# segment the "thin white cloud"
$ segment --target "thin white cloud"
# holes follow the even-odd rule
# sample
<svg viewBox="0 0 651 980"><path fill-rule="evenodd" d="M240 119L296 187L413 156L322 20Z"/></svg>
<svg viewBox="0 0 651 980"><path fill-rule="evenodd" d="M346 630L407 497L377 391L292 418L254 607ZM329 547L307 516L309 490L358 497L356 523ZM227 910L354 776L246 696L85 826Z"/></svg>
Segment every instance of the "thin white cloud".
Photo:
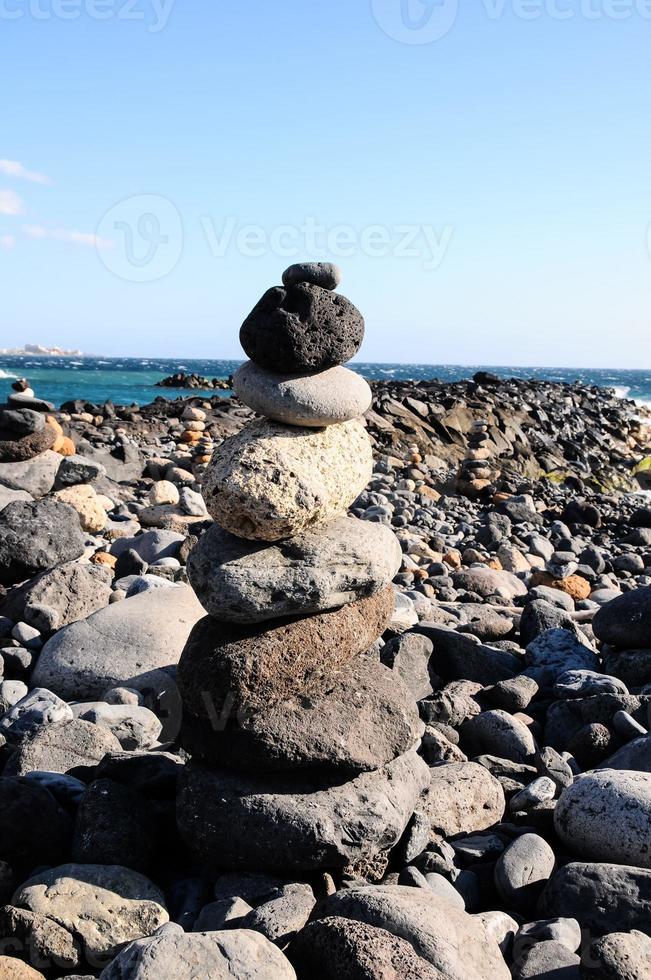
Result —
<svg viewBox="0 0 651 980"><path fill-rule="evenodd" d="M42 226L34 225L23 226L23 233L28 237L32 239L46 239L59 241L72 244L78 244L94 248L108 248L113 245L112 241L92 233L81 232L76 230L56 229L49 229Z"/></svg>
<svg viewBox="0 0 651 980"><path fill-rule="evenodd" d="M11 190L0 190L0 214L13 216L22 213L22 201L20 197Z"/></svg>
<svg viewBox="0 0 651 980"><path fill-rule="evenodd" d="M52 180L47 176L43 174L28 170L21 162L2 159L0 159L0 174L7 176L25 180L35 183L52 185Z"/></svg>
<svg viewBox="0 0 651 980"><path fill-rule="evenodd" d="M2 235L0 238L0 248L6 250L13 248L15 244L15 237L11 235Z"/></svg>

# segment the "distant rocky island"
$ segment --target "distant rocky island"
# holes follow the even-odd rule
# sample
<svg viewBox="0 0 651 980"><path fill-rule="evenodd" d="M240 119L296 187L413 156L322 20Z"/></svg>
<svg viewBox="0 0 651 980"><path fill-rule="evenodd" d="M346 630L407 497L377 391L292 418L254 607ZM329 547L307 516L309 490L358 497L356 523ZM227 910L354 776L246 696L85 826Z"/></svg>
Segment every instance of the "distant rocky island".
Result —
<svg viewBox="0 0 651 980"><path fill-rule="evenodd" d="M86 356L83 351L76 349L65 350L59 347L48 347L37 344L27 344L19 348L0 348L0 355L7 356L26 356L31 355L61 357L81 357Z"/></svg>
<svg viewBox="0 0 651 980"><path fill-rule="evenodd" d="M163 387L181 389L227 390L231 389L231 380L220 379L218 378L208 379L195 373L187 374L183 372L178 372L155 383L155 387Z"/></svg>

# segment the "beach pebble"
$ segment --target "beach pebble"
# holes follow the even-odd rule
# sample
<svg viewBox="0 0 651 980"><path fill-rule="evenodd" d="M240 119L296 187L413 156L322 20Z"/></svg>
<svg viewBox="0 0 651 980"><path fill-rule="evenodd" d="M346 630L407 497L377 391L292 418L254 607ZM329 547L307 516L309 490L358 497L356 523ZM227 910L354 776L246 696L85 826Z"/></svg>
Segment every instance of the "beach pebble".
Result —
<svg viewBox="0 0 651 980"><path fill-rule="evenodd" d="M12 591L5 604L5 608L17 620L21 619L39 631L47 633L84 618L108 604L111 593L111 575L109 569L97 564L85 564L77 562L66 562L40 574L20 588Z"/></svg>
<svg viewBox="0 0 651 980"><path fill-rule="evenodd" d="M96 700L110 687L120 686L154 688L167 687L170 678L160 672L177 663L186 640L194 623L204 615L204 611L192 591L184 585L162 590L157 590L107 606L85 619L65 627L53 636L43 647L31 680L32 684L48 688L68 700Z"/></svg>
<svg viewBox="0 0 651 980"><path fill-rule="evenodd" d="M430 821L433 833L447 838L458 834L479 832L492 826L500 821L505 811L505 801L504 792L499 782L486 768L474 762L463 762L434 767L431 771L431 785L421 807Z"/></svg>
<svg viewBox="0 0 651 980"><path fill-rule="evenodd" d="M13 903L30 911L50 917L82 941L85 958L92 964L118 950L121 945L149 934L169 919L163 895L153 883L137 872L116 865L68 864L41 871L20 886L13 898Z"/></svg>
<svg viewBox="0 0 651 980"><path fill-rule="evenodd" d="M101 531L105 527L107 519L106 511L99 501L96 491L90 485L80 484L56 492L55 498L72 507L77 513L83 530L94 533Z"/></svg>
<svg viewBox="0 0 651 980"><path fill-rule="evenodd" d="M60 563L78 558L84 553L84 540L76 512L66 504L49 498L41 501L11 503L0 512L0 584L10 585L29 578Z"/></svg>
<svg viewBox="0 0 651 980"><path fill-rule="evenodd" d="M156 744L162 730L162 725L156 715L146 707L136 704L108 704L104 702L81 702L73 705L73 712L75 717L107 729L118 739L122 747L126 751L151 748Z"/></svg>
<svg viewBox="0 0 651 980"><path fill-rule="evenodd" d="M302 930L292 944L291 951L292 961L304 976L319 976L321 980L339 980L343 977L366 977L378 980L390 971L396 977L412 978L416 980L440 980L441 974L434 966L418 955L411 943L388 930L367 923L332 915L312 922Z"/></svg>
<svg viewBox="0 0 651 980"><path fill-rule="evenodd" d="M590 930L593 935L598 936L613 932L648 929L649 917L651 913L651 870L638 867L599 862L574 862L566 865L555 872L546 887L539 902L537 911L541 917L548 918L557 916L576 919L582 928Z"/></svg>
<svg viewBox="0 0 651 980"><path fill-rule="evenodd" d="M165 977L173 977L179 980L190 980L194 977L209 977L213 980L231 980L235 977L248 980L296 980L294 970L281 951L263 935L250 929L230 929L226 931L187 933L179 926L171 924L159 929L121 950L111 964L103 971L102 980L159 980Z"/></svg>
<svg viewBox="0 0 651 980"><path fill-rule="evenodd" d="M410 942L417 954L431 964L447 980L510 980L510 972L504 961L497 942L488 936L481 920L455 907L439 897L423 889L397 885L382 885L374 887L363 886L355 888L342 889L329 897L319 906L317 923L332 916L383 929Z"/></svg>
<svg viewBox="0 0 651 980"><path fill-rule="evenodd" d="M469 755L491 754L517 762L524 762L536 752L535 740L528 727L515 717L499 709L483 712L475 717L466 721L462 728L462 745Z"/></svg>
<svg viewBox="0 0 651 980"><path fill-rule="evenodd" d="M564 945L553 940L547 940L538 943L521 956L514 965L512 972L512 980L538 980L543 977L553 980L581 980L580 967L581 961L579 956L569 951Z"/></svg>
<svg viewBox="0 0 651 980"><path fill-rule="evenodd" d="M517 961L530 949L538 943L548 941L554 941L563 945L572 953L578 952L581 946L582 936L581 928L577 920L572 918L555 918L549 919L532 921L521 926L518 930L513 949L513 958Z"/></svg>
<svg viewBox="0 0 651 980"><path fill-rule="evenodd" d="M289 288L300 283L307 283L318 286L327 290L335 290L343 278L340 268L334 264L325 262L302 262L290 266L283 272L282 279L283 285Z"/></svg>
<svg viewBox="0 0 651 980"><path fill-rule="evenodd" d="M649 638L651 634L651 585L643 588L633 590L615 598L601 607L593 620L593 628L596 636L603 642L619 648L650 647Z"/></svg>
<svg viewBox="0 0 651 980"><path fill-rule="evenodd" d="M651 937L643 932L636 930L630 933L617 932L592 941L586 957L590 971L598 980L647 980L651 970Z"/></svg>
<svg viewBox="0 0 651 980"><path fill-rule="evenodd" d="M170 481L164 480L160 480L155 483L149 492L148 497L149 503L153 505L170 504L177 504L180 498L179 491L176 485Z"/></svg>
<svg viewBox="0 0 651 980"><path fill-rule="evenodd" d="M495 882L498 892L509 908L517 909L526 908L533 908L544 886L554 870L555 858L553 850L543 838L535 834L529 833L516 838L499 857L495 866Z"/></svg>
<svg viewBox="0 0 651 980"><path fill-rule="evenodd" d="M73 712L69 705L50 691L40 688L34 688L8 710L0 720L0 732L10 743L18 743L48 726L64 724L73 718Z"/></svg>

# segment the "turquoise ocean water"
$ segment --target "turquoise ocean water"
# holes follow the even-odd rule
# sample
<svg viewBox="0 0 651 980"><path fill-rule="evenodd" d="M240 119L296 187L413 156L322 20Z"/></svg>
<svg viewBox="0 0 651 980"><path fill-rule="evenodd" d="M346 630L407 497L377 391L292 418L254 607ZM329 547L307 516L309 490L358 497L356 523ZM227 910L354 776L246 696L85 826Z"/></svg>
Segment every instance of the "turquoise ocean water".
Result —
<svg viewBox="0 0 651 980"><path fill-rule="evenodd" d="M128 358L6 357L0 356L0 397L6 397L13 378L26 376L37 395L51 401L58 407L65 401L77 398L96 403L109 399L118 404L145 404L160 396L175 398L188 392L155 387L155 383L164 377L180 371L193 372L209 378L227 378L241 362L221 360L195 360ZM392 364L352 362L350 366L368 379L399 379L455 381L470 378L477 370L485 369L503 377L534 378L540 380L574 382L615 389L618 395L651 405L651 370L643 371L516 367Z"/></svg>

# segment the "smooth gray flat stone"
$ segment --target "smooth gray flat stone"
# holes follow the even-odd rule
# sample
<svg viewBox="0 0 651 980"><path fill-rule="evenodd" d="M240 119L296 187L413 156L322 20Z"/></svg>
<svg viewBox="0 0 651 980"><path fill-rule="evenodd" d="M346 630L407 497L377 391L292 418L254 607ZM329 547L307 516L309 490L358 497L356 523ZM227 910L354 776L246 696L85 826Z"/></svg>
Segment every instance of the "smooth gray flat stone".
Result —
<svg viewBox="0 0 651 980"><path fill-rule="evenodd" d="M320 427L347 421L365 413L371 405L372 393L368 383L361 377L345 367L338 366L312 375L290 374L274 374L249 360L237 370L233 378L233 388L240 400L256 412L276 421L300 426Z"/></svg>

